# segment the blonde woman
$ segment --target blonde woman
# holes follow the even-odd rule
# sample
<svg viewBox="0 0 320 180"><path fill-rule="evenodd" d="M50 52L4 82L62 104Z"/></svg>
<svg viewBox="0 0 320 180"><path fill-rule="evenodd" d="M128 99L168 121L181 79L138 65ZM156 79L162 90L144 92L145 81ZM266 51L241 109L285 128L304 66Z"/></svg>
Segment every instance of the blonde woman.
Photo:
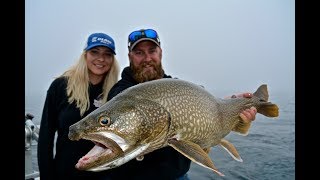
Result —
<svg viewBox="0 0 320 180"><path fill-rule="evenodd" d="M38 143L38 163L40 174L40 179L44 180L53 179L78 179L88 179L92 180L97 179L104 179L104 172L94 172L80 171L75 168L77 161L89 151L95 145L90 141L84 140L76 141L72 141L68 139L69 126L75 123L88 114L107 101L107 96L111 88L118 80L119 70L119 66L115 56L115 44L113 39L105 33L93 33L88 37L86 45L77 63L53 81L48 90L42 114ZM56 131L57 135L56 145L54 142Z"/></svg>

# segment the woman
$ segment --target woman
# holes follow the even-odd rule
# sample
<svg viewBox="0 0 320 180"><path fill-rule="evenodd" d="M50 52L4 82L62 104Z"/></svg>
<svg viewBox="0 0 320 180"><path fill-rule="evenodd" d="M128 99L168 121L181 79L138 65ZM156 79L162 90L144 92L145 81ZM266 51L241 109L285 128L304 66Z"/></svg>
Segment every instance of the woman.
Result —
<svg viewBox="0 0 320 180"><path fill-rule="evenodd" d="M96 172L80 171L75 168L77 161L89 151L95 145L90 141L86 140L72 141L68 139L69 126L77 122L94 110L101 104L106 103L108 93L111 88L118 80L119 70L119 66L115 56L115 44L113 39L105 33L94 33L89 36L85 47L77 63L53 81L48 90L43 110L38 141L38 163L41 180L54 179L78 179L88 179L92 180L97 179L104 179L104 172ZM55 134L57 131L57 138L55 142Z"/></svg>

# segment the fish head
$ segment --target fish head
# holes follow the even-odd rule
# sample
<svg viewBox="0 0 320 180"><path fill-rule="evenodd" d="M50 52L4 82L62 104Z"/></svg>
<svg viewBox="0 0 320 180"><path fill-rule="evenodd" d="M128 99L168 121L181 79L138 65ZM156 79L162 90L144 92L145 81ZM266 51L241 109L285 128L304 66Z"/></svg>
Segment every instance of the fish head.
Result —
<svg viewBox="0 0 320 180"><path fill-rule="evenodd" d="M113 99L92 112L81 120L69 127L69 139L74 140L85 139L90 140L95 143L95 146L84 156L80 159L76 165L76 169L91 171L101 171L117 167L137 157L148 153L162 146L166 143L166 137L168 132L170 116L168 112L161 106L153 101L124 96L123 96L113 98Z"/></svg>

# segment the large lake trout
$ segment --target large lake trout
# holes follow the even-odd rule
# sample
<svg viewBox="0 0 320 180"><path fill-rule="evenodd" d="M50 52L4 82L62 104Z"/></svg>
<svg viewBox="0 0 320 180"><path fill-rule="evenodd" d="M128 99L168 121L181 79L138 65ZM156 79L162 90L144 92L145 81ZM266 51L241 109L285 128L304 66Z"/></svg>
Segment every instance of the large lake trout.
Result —
<svg viewBox="0 0 320 180"><path fill-rule="evenodd" d="M242 111L251 107L255 107L258 113L262 114L268 117L277 117L279 113L278 105L268 102L269 95L268 94L267 85L262 85L253 93L253 97L249 98L237 98L223 99L215 97L208 92L201 86L182 80L176 79L161 79L138 84L125 90L69 128L69 139L74 140L85 139L93 141L96 144L93 149L80 159L75 166L80 170L95 171L101 171L117 167L133 159L142 160L144 155L160 148L170 146L194 162L204 167L212 170L219 175L224 176L214 165L208 154L212 146L220 145L226 149L235 160L242 161L241 157L234 146L224 138L232 131L237 132L243 135L247 135L250 127L250 123L246 123L241 119L239 115Z"/></svg>

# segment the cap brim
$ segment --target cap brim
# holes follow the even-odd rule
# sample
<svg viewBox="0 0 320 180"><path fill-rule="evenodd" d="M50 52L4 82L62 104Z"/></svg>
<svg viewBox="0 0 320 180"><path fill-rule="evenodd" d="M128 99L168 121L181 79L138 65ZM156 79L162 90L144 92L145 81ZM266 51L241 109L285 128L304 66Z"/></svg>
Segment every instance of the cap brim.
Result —
<svg viewBox="0 0 320 180"><path fill-rule="evenodd" d="M159 41L158 43L156 40L149 38L142 38L138 40L132 44L129 48L130 51L132 51L132 50L139 42L144 41L149 41L153 42L158 46L160 47Z"/></svg>
<svg viewBox="0 0 320 180"><path fill-rule="evenodd" d="M103 46L109 48L113 53L114 54L116 55L115 51L113 51L111 47L105 44L101 43L102 44L94 44L90 46L88 46L83 50L87 50L86 51L91 49L92 48L99 46Z"/></svg>

